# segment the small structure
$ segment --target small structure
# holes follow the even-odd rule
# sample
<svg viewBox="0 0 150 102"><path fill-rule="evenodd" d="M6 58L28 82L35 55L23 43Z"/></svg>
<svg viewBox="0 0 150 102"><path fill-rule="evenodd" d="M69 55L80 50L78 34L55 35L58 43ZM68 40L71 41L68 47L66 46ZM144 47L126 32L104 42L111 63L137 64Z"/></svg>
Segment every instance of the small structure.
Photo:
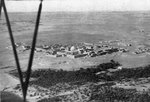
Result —
<svg viewBox="0 0 150 102"><path fill-rule="evenodd" d="M82 49L78 49L78 53L81 54L85 53L84 52L84 50Z"/></svg>
<svg viewBox="0 0 150 102"><path fill-rule="evenodd" d="M44 52L46 50L42 48L37 47L39 48L35 48L35 51L38 52Z"/></svg>
<svg viewBox="0 0 150 102"><path fill-rule="evenodd" d="M64 52L65 48L65 47L62 46L60 49L62 51L63 50Z"/></svg>
<svg viewBox="0 0 150 102"><path fill-rule="evenodd" d="M77 58L84 57L88 54L76 54L78 55L67 54L67 57L72 58Z"/></svg>
<svg viewBox="0 0 150 102"><path fill-rule="evenodd" d="M17 48L21 46L21 43L15 43L15 45Z"/></svg>
<svg viewBox="0 0 150 102"><path fill-rule="evenodd" d="M123 69L122 66L117 66L119 67L116 69L121 70Z"/></svg>
<svg viewBox="0 0 150 102"><path fill-rule="evenodd" d="M45 53L53 55L57 54L57 51L54 50L50 50Z"/></svg>
<svg viewBox="0 0 150 102"><path fill-rule="evenodd" d="M47 45L43 45L42 48L47 50L47 49L51 48Z"/></svg>
<svg viewBox="0 0 150 102"><path fill-rule="evenodd" d="M26 45L22 46L23 50L29 50L31 47L29 45Z"/></svg>

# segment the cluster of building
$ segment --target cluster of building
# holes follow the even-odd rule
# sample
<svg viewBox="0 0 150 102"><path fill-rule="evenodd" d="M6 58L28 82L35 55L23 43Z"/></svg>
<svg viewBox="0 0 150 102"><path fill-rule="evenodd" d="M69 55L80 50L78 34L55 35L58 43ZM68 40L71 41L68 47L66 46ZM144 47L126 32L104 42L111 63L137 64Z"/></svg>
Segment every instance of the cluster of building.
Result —
<svg viewBox="0 0 150 102"><path fill-rule="evenodd" d="M133 53L138 54L146 53L150 53L150 48L146 47L140 47L136 49L135 50Z"/></svg>
<svg viewBox="0 0 150 102"><path fill-rule="evenodd" d="M112 47L101 45L103 46L97 45L81 45L83 46L78 47L80 46L61 46L57 48L51 47L52 48L45 47L47 48L43 47L36 47L35 51L38 52L45 52L47 56L54 57L63 57L76 58L88 56L89 57L94 57L104 55L109 54L120 51L124 52L128 51L127 50L123 48Z"/></svg>
<svg viewBox="0 0 150 102"><path fill-rule="evenodd" d="M90 43L86 43L71 45L61 45L61 44L47 45L36 46L35 51L36 52L42 52L46 53L47 56L54 57L63 57L76 58L88 56L88 57L92 57L104 55L113 53L114 52L128 52L130 51L126 48L132 46L130 43L127 43L117 40L114 41L99 41L99 43L95 44ZM31 46L24 43L15 43L16 47L18 50L19 51L23 51L30 50L31 48ZM139 48L135 49L133 53L136 54L149 53L150 55L150 48L141 46L143 47L137 47ZM11 46L6 48L11 49L12 49Z"/></svg>
<svg viewBox="0 0 150 102"><path fill-rule="evenodd" d="M49 45L36 46L35 51L36 52L44 52L47 56L54 57L65 57L74 58L85 57L85 56L89 57L93 57L100 56L108 54L112 54L112 53L120 51L121 52L126 52L129 50L124 48L119 47L115 47L110 45L105 43L91 44L93 43L86 43L70 45L66 45L56 44L48 46ZM31 46L25 44L17 43L16 42L16 46L19 51L23 51L30 50L31 48ZM110 43L112 42L108 42L106 43Z"/></svg>

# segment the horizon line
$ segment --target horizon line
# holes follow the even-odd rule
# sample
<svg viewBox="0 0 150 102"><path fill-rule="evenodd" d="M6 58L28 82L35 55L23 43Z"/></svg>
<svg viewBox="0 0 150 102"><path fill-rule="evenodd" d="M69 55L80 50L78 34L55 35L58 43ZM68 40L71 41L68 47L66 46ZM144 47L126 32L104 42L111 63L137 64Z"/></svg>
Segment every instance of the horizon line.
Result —
<svg viewBox="0 0 150 102"><path fill-rule="evenodd" d="M48 13L57 13L66 12L77 13L75 12L79 13L77 12L81 13L79 12L83 13L85 12L86 13L90 12L88 13L93 12L150 12L150 10L102 10L100 11L43 11L41 12ZM8 11L8 13L35 13L38 11ZM3 10L2 11L3 13Z"/></svg>

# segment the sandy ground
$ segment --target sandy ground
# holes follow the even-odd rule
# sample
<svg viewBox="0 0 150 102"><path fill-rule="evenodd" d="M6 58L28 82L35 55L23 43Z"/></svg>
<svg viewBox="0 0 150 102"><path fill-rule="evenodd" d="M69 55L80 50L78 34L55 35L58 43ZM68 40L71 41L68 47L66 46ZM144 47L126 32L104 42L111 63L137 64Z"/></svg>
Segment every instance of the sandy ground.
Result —
<svg viewBox="0 0 150 102"><path fill-rule="evenodd" d="M137 67L144 66L148 65L150 62L150 55L146 54L136 55L128 53L115 53L107 55L94 57L92 58L88 57L78 58L74 59L66 57L55 58L44 55L46 54L41 53L37 53L35 54L35 58L34 60L32 69L34 70L39 69L49 69L47 68L55 69L72 70L76 70L80 68L84 68L95 65L109 62L110 60L114 60L118 62L125 68L133 68ZM21 61L21 63L23 70L26 70L26 68L28 61L27 57L28 57L28 54L26 54L26 56L22 55L25 57L20 57Z"/></svg>
<svg viewBox="0 0 150 102"><path fill-rule="evenodd" d="M115 83L117 84L113 86L115 87L118 87L126 89L136 89L138 91L143 92L141 91L146 91L150 89L150 77L146 78L140 78L136 80L125 81L123 82Z"/></svg>
<svg viewBox="0 0 150 102"><path fill-rule="evenodd" d="M13 77L6 73L0 73L0 91L5 90L3 89L15 86L20 83L19 80Z"/></svg>

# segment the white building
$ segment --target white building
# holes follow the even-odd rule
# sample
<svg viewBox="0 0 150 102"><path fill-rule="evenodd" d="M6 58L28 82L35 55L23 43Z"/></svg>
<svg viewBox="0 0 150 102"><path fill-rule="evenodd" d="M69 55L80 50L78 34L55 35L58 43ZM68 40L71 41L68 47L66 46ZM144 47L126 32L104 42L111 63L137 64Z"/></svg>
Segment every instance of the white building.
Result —
<svg viewBox="0 0 150 102"><path fill-rule="evenodd" d="M75 51L76 50L75 46L72 46L70 49L71 51Z"/></svg>

